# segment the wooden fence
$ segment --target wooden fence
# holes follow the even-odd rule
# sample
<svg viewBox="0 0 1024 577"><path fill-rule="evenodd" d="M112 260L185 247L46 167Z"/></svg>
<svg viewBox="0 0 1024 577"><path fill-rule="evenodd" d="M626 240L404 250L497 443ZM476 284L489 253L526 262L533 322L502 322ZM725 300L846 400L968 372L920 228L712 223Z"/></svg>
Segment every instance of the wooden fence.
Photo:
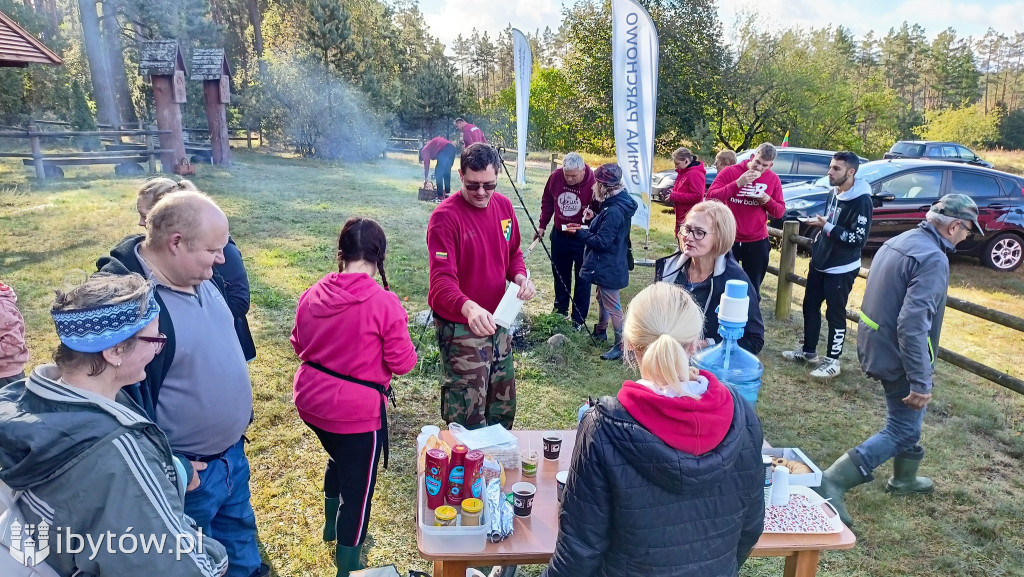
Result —
<svg viewBox="0 0 1024 577"><path fill-rule="evenodd" d="M74 166L103 164L148 163L150 173L156 172L156 160L158 156L167 151L157 148L154 137L163 134L167 134L171 131L148 130L53 131L40 130L33 126L26 130L12 131L0 131L0 138L17 138L29 140L30 153L0 153L0 157L19 158L27 165L34 167L37 178L43 180L50 176L60 176L59 166ZM145 137L145 146L134 150L111 150L95 152L60 152L44 154L42 150L42 141L51 138L70 138L73 137L106 137L118 140L122 137Z"/></svg>
<svg viewBox="0 0 1024 577"><path fill-rule="evenodd" d="M799 221L785 221L782 229L769 228L770 236L781 240L780 267L769 266L768 271L778 277L775 317L780 320L788 320L793 300L793 285L806 286L806 278L794 274L798 247L810 248L812 239L799 235ZM938 353L938 358L1020 394L1024 394L1024 381L962 355L940 347ZM948 297L946 307L1002 326L1024 332L1024 319L953 297ZM859 320L859 314L846 310L846 317L856 324ZM866 279L870 269L861 268L858 277Z"/></svg>

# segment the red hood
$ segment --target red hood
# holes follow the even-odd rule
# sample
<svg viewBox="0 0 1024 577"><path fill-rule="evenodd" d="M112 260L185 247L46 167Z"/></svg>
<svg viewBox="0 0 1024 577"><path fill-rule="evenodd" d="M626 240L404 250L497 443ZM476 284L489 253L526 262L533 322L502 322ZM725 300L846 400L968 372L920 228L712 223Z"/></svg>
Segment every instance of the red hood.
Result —
<svg viewBox="0 0 1024 577"><path fill-rule="evenodd" d="M730 392L710 372L700 371L701 375L709 380L708 390L698 399L687 397L670 398L659 395L647 387L632 381L626 381L616 397L630 415L653 434L675 449L694 455L701 455L715 449L726 436L731 426L734 413L734 404Z"/></svg>
<svg viewBox="0 0 1024 577"><path fill-rule="evenodd" d="M675 169L678 176L683 176L686 172L691 172L699 173L702 177L706 176L706 169L704 165L700 160L694 159L691 164L681 169Z"/></svg>
<svg viewBox="0 0 1024 577"><path fill-rule="evenodd" d="M383 289L373 278L364 273L331 273L309 289L309 293L306 297L310 313L316 317L331 317L344 312L351 306L362 302Z"/></svg>

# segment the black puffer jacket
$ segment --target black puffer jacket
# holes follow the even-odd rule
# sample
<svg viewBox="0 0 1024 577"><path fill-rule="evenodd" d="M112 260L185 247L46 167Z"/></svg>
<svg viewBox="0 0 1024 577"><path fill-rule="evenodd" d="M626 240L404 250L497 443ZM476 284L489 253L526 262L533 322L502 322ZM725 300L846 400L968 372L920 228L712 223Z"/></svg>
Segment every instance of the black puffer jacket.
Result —
<svg viewBox="0 0 1024 577"><path fill-rule="evenodd" d="M638 423L614 397L604 397L584 417L580 425L559 520L560 529L555 551L544 577L586 576L591 577L663 576L714 577L735 576L764 529L763 470L760 453L763 440L761 425L751 406L733 392L734 420L724 440L714 450L697 457L672 448Z"/></svg>

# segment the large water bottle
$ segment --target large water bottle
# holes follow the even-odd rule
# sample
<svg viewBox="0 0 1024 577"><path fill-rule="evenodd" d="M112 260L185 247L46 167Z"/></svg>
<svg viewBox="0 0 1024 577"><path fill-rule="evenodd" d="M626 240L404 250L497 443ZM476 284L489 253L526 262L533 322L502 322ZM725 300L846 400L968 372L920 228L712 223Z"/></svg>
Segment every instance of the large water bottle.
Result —
<svg viewBox="0 0 1024 577"><path fill-rule="evenodd" d="M731 384L741 396L752 404L756 403L764 367L757 357L739 346L737 342L743 336L748 317L749 300L747 282L729 279L717 310L719 322L718 332L723 338L722 342L701 351L692 357L691 363L698 368L712 373L721 382Z"/></svg>

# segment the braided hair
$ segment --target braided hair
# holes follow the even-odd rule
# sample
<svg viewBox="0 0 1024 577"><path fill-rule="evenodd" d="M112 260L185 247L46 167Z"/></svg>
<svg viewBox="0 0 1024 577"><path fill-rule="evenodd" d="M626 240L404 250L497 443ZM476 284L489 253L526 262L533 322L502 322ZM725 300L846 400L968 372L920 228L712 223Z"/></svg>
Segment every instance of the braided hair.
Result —
<svg viewBox="0 0 1024 577"><path fill-rule="evenodd" d="M362 260L376 265L377 269L381 276L382 283L385 290L390 290L386 276L384 266L387 245L386 236L381 226L372 219L354 216L349 218L341 229L338 240L338 257L339 271L344 269L346 263Z"/></svg>

